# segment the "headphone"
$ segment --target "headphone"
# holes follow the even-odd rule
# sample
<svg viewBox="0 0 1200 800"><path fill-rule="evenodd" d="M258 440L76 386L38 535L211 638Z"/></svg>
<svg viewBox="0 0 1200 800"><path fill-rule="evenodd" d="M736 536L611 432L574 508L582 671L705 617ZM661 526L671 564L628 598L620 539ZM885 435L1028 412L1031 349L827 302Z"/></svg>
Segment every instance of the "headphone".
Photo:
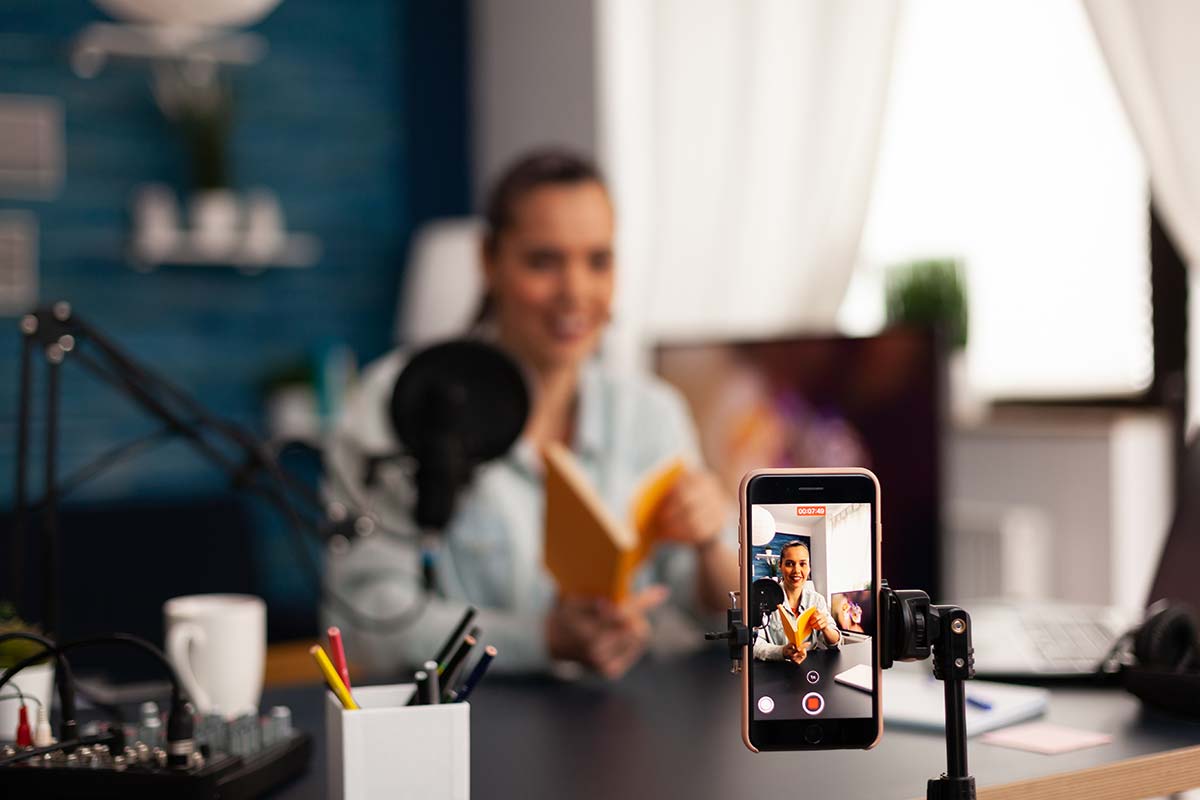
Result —
<svg viewBox="0 0 1200 800"><path fill-rule="evenodd" d="M1195 611L1187 605L1155 604L1141 626L1129 634L1127 647L1131 646L1130 656L1121 670L1122 682L1126 688L1147 706L1200 720L1200 628Z"/></svg>

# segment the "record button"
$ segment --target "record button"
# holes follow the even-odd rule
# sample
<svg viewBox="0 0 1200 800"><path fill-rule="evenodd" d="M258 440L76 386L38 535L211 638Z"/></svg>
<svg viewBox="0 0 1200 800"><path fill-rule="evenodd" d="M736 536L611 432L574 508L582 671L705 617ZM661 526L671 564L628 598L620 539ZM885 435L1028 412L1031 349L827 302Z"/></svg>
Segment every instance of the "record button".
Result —
<svg viewBox="0 0 1200 800"><path fill-rule="evenodd" d="M805 712L810 715L818 715L824 710L825 702L821 694L816 692L811 692L803 696L802 702L802 706Z"/></svg>

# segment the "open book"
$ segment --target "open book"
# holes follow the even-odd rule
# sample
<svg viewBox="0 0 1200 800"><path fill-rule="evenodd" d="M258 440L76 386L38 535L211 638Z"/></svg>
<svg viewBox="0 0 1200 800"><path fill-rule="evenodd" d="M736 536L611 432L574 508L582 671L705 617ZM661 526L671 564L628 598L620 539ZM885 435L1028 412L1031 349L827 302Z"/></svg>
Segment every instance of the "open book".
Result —
<svg viewBox="0 0 1200 800"><path fill-rule="evenodd" d="M815 617L817 607L813 606L804 611L797 619L795 627L792 626L782 604L779 604L777 612L782 628L790 643L800 648L812 632L816 630Z"/></svg>
<svg viewBox="0 0 1200 800"><path fill-rule="evenodd" d="M626 520L621 520L606 507L569 449L557 442L544 447L542 455L546 470L545 544L544 551L545 562L564 596L601 597L620 603L628 595L633 574L649 554L655 541L654 520L660 504L684 471L683 461L676 457L649 472L634 494Z"/></svg>

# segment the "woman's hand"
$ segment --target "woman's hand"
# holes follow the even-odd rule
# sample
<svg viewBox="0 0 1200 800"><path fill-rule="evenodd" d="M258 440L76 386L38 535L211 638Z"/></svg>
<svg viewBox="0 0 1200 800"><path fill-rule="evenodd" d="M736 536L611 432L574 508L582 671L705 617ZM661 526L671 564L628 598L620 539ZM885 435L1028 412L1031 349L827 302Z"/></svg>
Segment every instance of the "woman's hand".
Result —
<svg viewBox="0 0 1200 800"><path fill-rule="evenodd" d="M802 664L807 657L808 647L799 647L793 643L789 643L784 646L782 653L783 660L792 662L797 665Z"/></svg>
<svg viewBox="0 0 1200 800"><path fill-rule="evenodd" d="M578 662L611 679L619 678L639 659L650 639L651 629L645 614L665 601L668 593L665 587L655 586L645 590L618 606L597 599L560 598L546 617L545 632L548 651L552 658Z"/></svg>
<svg viewBox="0 0 1200 800"><path fill-rule="evenodd" d="M727 519L730 503L715 475L707 470L689 470L681 475L671 490L663 499L656 513L655 529L661 539L702 547L715 542Z"/></svg>
<svg viewBox="0 0 1200 800"><path fill-rule="evenodd" d="M814 613L813 622L814 626L824 637L827 643L832 644L840 640L840 633L837 627L828 613L819 609Z"/></svg>

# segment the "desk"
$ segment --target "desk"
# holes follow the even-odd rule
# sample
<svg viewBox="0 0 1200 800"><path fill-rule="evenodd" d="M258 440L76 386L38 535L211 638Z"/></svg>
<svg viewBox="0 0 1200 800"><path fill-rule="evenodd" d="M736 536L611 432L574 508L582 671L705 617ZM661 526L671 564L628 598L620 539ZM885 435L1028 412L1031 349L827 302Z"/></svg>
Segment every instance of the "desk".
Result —
<svg viewBox="0 0 1200 800"><path fill-rule="evenodd" d="M813 648L800 666L784 661L758 661L755 666L754 702L757 709L761 698L770 696L774 707L769 716L756 710L756 720L799 718L807 719L801 703L803 697L810 692L819 692L825 700L823 716L844 718L857 717L871 717L871 696L866 692L835 682L835 676L859 664L871 665L871 641L843 645L836 649Z"/></svg>
<svg viewBox="0 0 1200 800"><path fill-rule="evenodd" d="M530 680L500 680L491 675L472 700L472 785L475 798L606 798L629 797L744 798L770 796L767 787L796 787L793 796L831 800L847 798L923 798L926 780L945 769L945 743L939 736L889 729L875 751L830 751L817 754L777 753L754 755L740 741L739 680L728 673L728 661L714 652L678 662L644 662L618 683L546 684ZM1055 757L993 747L971 740L969 756L981 799L1114 798L1162 794L1200 785L1200 725L1142 712L1137 699L1112 689L1055 689L1047 720L1113 734L1113 744ZM308 776L272 796L292 800L325 797L322 688L309 686L268 691L263 704L284 703L292 706L295 724L315 735L315 759ZM1095 767L1111 770L1083 777L1063 774ZM1158 753L1149 763L1110 765Z"/></svg>

